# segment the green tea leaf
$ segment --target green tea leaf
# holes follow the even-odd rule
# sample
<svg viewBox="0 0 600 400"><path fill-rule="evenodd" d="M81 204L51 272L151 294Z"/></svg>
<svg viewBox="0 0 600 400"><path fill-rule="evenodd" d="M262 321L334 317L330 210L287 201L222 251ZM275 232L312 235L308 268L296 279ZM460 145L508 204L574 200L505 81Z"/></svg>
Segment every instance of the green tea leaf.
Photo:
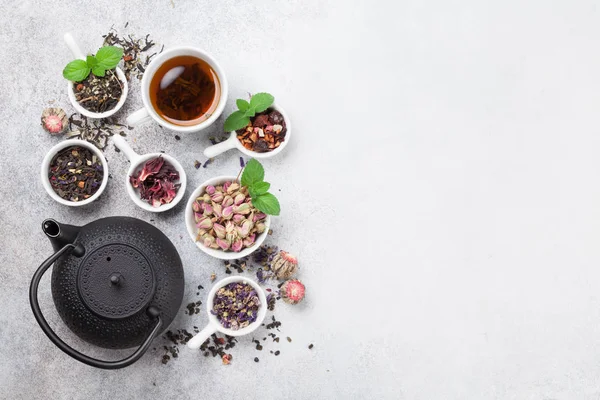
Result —
<svg viewBox="0 0 600 400"><path fill-rule="evenodd" d="M241 111L235 111L227 118L224 124L224 130L228 132L234 131L246 127L250 121L248 117Z"/></svg>
<svg viewBox="0 0 600 400"><path fill-rule="evenodd" d="M122 56L124 51L122 48L114 46L104 46L98 50L95 56L97 60L97 65L102 67L103 69L107 70L115 68L118 64Z"/></svg>
<svg viewBox="0 0 600 400"><path fill-rule="evenodd" d="M97 60L94 56L90 55L89 54L86 58L86 62L88 66L88 67L92 68L97 65L98 61Z"/></svg>
<svg viewBox="0 0 600 400"><path fill-rule="evenodd" d="M250 104L245 100L241 99L237 99L236 102L236 104L239 110L244 112L245 111L250 107Z"/></svg>
<svg viewBox="0 0 600 400"><path fill-rule="evenodd" d="M254 207L268 215L279 215L280 211L280 206L279 202L275 196L269 193L265 193L255 198L252 198L252 203Z"/></svg>
<svg viewBox="0 0 600 400"><path fill-rule="evenodd" d="M97 65L92 68L92 71L95 76L102 77L105 75L105 71L107 71L101 66Z"/></svg>
<svg viewBox="0 0 600 400"><path fill-rule="evenodd" d="M68 80L76 82L84 80L88 76L90 72L90 68L88 66L86 61L82 60L74 60L65 67L63 71L63 77Z"/></svg>
<svg viewBox="0 0 600 400"><path fill-rule="evenodd" d="M262 181L259 181L249 186L249 193L252 198L254 198L266 193L267 193L270 187L270 183Z"/></svg>
<svg viewBox="0 0 600 400"><path fill-rule="evenodd" d="M272 105L274 101L274 97L270 94L266 93L258 93L253 95L250 101L250 108L253 108L257 112L262 112Z"/></svg>
<svg viewBox="0 0 600 400"><path fill-rule="evenodd" d="M264 178L264 169L262 165L255 159L250 159L246 165L243 171L241 179L241 184L249 188L260 182L262 182Z"/></svg>

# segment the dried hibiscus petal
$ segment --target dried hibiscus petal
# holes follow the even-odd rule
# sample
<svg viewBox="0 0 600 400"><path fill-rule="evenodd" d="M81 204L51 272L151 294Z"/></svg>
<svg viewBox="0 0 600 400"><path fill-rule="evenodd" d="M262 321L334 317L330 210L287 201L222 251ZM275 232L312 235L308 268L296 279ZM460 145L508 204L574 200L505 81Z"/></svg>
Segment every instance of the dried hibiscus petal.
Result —
<svg viewBox="0 0 600 400"><path fill-rule="evenodd" d="M150 160L145 163L143 168L138 178L142 182L146 180L150 175L157 174L160 170L164 163L164 159L160 156L156 158L151 160Z"/></svg>
<svg viewBox="0 0 600 400"><path fill-rule="evenodd" d="M170 163L160 156L145 163L142 169L137 176L130 176L130 182L134 188L139 189L140 198L146 201L154 207L160 207L161 205L171 203L176 196L180 185L177 181L179 181L180 176L178 172Z"/></svg>

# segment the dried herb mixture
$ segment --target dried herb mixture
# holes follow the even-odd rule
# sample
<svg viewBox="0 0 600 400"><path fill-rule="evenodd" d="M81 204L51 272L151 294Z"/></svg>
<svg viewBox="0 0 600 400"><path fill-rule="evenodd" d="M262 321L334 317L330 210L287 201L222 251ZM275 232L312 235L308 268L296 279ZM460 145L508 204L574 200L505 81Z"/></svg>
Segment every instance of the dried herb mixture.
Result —
<svg viewBox="0 0 600 400"><path fill-rule="evenodd" d="M103 167L101 162L95 154L89 149L79 146L72 146L59 151L53 158L50 163L48 178L53 190L63 199L75 202L84 200L94 195L101 186L104 175Z"/></svg>

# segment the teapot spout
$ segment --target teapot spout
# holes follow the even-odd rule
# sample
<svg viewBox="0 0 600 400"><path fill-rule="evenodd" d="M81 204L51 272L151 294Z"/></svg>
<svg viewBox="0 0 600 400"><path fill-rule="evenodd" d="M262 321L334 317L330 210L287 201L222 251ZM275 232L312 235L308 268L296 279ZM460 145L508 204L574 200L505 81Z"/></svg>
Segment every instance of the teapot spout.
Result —
<svg viewBox="0 0 600 400"><path fill-rule="evenodd" d="M74 243L79 233L81 228L76 226L64 224L60 224L53 219L45 219L42 224L42 229L51 242L54 251L58 251L66 245Z"/></svg>

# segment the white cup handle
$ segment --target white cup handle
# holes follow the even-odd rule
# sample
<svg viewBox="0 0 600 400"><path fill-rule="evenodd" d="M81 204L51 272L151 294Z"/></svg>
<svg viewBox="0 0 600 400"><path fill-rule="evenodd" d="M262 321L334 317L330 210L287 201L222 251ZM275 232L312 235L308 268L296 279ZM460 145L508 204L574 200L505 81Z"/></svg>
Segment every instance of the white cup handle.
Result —
<svg viewBox="0 0 600 400"><path fill-rule="evenodd" d="M217 332L217 330L210 322L206 327L187 342L187 346L191 349L197 349L213 334Z"/></svg>
<svg viewBox="0 0 600 400"><path fill-rule="evenodd" d="M112 138L114 143L125 155L128 158L132 165L137 165L139 160L141 156L134 151L126 141L125 139L118 134L115 134Z"/></svg>
<svg viewBox="0 0 600 400"><path fill-rule="evenodd" d="M64 40L67 46L75 58L85 60L86 58L84 54L79 47L77 43L71 33L68 32L64 34Z"/></svg>
<svg viewBox="0 0 600 400"><path fill-rule="evenodd" d="M142 124L149 121L151 118L146 108L142 108L129 115L126 119L127 125L132 126L134 126Z"/></svg>
<svg viewBox="0 0 600 400"><path fill-rule="evenodd" d="M230 138L224 141L208 147L204 150L203 154L208 158L212 158L220 154L236 147L237 147L238 140L234 131L230 137Z"/></svg>

